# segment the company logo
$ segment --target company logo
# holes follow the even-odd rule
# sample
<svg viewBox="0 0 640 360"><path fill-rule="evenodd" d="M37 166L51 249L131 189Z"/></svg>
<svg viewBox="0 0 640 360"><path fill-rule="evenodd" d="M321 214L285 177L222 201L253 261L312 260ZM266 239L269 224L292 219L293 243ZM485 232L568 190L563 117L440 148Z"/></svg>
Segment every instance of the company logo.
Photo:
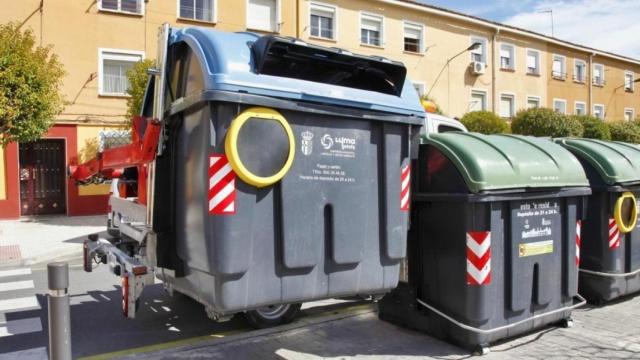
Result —
<svg viewBox="0 0 640 360"><path fill-rule="evenodd" d="M332 138L329 134L325 134L321 139L321 143L324 148L324 149L328 150L332 148L334 143L333 139Z"/></svg>
<svg viewBox="0 0 640 360"><path fill-rule="evenodd" d="M339 136L333 137L329 134L325 134L321 139L321 143L325 150L328 150L333 148L335 144L339 145L340 150L349 150L354 151L356 147L356 139L347 137Z"/></svg>
<svg viewBox="0 0 640 360"><path fill-rule="evenodd" d="M301 145L301 152L305 155L307 156L311 154L313 149L313 140L314 134L309 131L305 131L301 133L302 140Z"/></svg>

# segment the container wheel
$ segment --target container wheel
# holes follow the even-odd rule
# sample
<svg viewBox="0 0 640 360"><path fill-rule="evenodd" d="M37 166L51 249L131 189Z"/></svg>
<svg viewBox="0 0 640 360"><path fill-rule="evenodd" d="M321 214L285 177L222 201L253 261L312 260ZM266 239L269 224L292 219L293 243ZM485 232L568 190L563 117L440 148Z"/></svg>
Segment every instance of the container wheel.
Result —
<svg viewBox="0 0 640 360"><path fill-rule="evenodd" d="M489 345L485 344L477 345L473 352L473 355L478 356L482 356L487 355L491 352L490 351Z"/></svg>
<svg viewBox="0 0 640 360"><path fill-rule="evenodd" d="M570 318L566 319L564 319L560 321L559 325L563 328L572 328L573 326L573 320Z"/></svg>
<svg viewBox="0 0 640 360"><path fill-rule="evenodd" d="M259 329L277 326L289 323L293 320L300 310L301 306L300 302L295 304L279 304L262 307L255 310L248 311L244 313L246 319L252 327Z"/></svg>

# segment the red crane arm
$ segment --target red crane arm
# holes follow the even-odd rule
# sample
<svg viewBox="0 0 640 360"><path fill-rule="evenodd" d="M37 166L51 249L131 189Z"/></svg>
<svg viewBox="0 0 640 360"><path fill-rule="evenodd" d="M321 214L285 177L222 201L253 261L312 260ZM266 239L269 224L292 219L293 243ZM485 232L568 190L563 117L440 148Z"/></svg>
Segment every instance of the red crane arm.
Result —
<svg viewBox="0 0 640 360"><path fill-rule="evenodd" d="M122 175L122 169L140 166L144 165L154 160L159 139L159 135L161 128L160 122L155 119L146 119L142 117L136 117L134 120L134 126L132 139L132 143L122 146L111 148L98 153L96 157L82 164L69 166L69 177L80 182L84 182L99 174L104 178L113 178ZM146 120L147 125L141 140L138 134L140 126Z"/></svg>

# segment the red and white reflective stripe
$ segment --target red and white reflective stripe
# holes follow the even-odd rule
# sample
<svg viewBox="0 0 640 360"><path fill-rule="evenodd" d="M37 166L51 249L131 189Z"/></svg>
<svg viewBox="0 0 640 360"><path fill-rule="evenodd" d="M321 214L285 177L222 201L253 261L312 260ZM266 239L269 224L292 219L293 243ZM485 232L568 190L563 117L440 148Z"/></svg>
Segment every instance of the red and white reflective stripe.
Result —
<svg viewBox="0 0 640 360"><path fill-rule="evenodd" d="M491 233L487 231L488 232L469 232L466 234L467 266L466 276L468 285L488 285L491 281Z"/></svg>
<svg viewBox="0 0 640 360"><path fill-rule="evenodd" d="M611 218L609 220L609 227L608 225L609 233L608 242L610 250L611 249L615 249L619 248L620 244L620 233L617 224L616 225L615 219Z"/></svg>
<svg viewBox="0 0 640 360"><path fill-rule="evenodd" d="M127 273L123 273L125 274L122 277L121 287L122 297L122 311L124 316L128 318L128 312L129 284L129 278Z"/></svg>
<svg viewBox="0 0 640 360"><path fill-rule="evenodd" d="M409 211L410 201L411 169L410 165L406 165L401 168L401 183L400 206L400 211Z"/></svg>
<svg viewBox="0 0 640 360"><path fill-rule="evenodd" d="M575 259L576 261L576 265L579 266L580 262L580 257L581 237L581 220L577 220L576 227L576 255Z"/></svg>
<svg viewBox="0 0 640 360"><path fill-rule="evenodd" d="M216 215L224 215L235 214L236 210L235 202L236 198L235 180L236 176L231 167L225 154L212 154L209 158L209 183L208 204L209 214Z"/></svg>

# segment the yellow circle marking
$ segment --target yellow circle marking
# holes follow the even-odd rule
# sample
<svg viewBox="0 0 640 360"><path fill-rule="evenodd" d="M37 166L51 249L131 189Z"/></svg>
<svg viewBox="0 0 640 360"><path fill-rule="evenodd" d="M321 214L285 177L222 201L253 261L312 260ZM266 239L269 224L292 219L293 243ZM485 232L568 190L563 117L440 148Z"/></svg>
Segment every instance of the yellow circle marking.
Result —
<svg viewBox="0 0 640 360"><path fill-rule="evenodd" d="M625 192L618 198L614 206L614 219L618 228L621 233L628 233L632 231L635 227L637 222L637 208L636 199L633 193L629 192ZM628 224L625 224L626 219L622 219L622 207L625 200L630 200L632 205L630 211L631 209L631 215Z"/></svg>
<svg viewBox="0 0 640 360"><path fill-rule="evenodd" d="M295 140L292 129L284 117L278 112L272 109L261 107L252 107L239 114L231 123L226 135L225 144L225 149L226 155L231 166L235 173L245 182L256 187L260 188L272 185L283 178L289 170L293 162L295 153ZM255 119L268 120L277 121L284 129L289 141L289 153L284 165L276 174L266 177L259 176L253 173L245 167L240 158L237 146L237 140L241 128L250 118Z"/></svg>

